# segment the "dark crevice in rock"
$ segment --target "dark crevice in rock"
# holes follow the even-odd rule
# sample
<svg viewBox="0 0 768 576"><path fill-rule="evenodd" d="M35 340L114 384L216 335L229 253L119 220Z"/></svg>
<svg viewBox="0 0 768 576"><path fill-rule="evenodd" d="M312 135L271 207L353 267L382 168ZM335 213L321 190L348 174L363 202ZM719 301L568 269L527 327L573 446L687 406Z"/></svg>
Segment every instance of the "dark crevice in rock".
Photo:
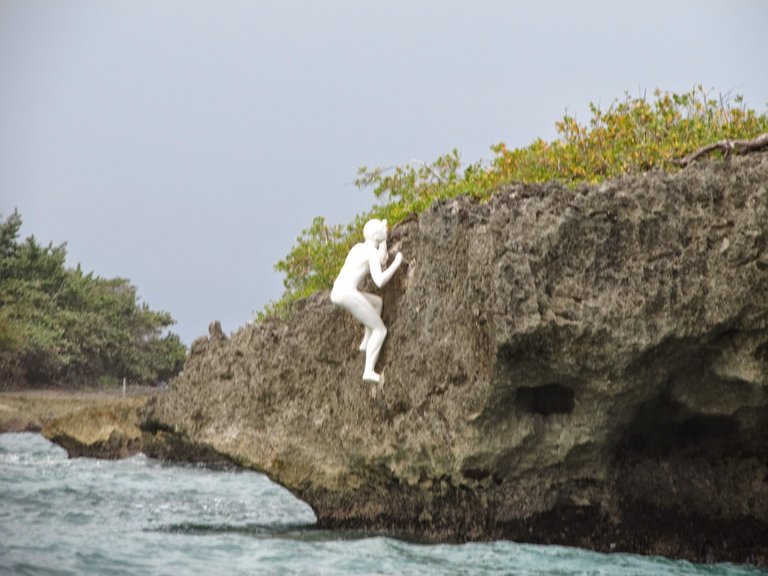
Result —
<svg viewBox="0 0 768 576"><path fill-rule="evenodd" d="M575 401L574 399L575 395L573 388L559 384L549 384L537 387L521 387L516 390L516 405L524 412L540 414L546 416L553 414L569 414L573 412Z"/></svg>
<svg viewBox="0 0 768 576"><path fill-rule="evenodd" d="M749 440L749 434L742 432L739 414L711 414L697 412L671 396L671 384L668 384L659 395L641 406L618 442L618 453L623 453L642 456L665 457L672 455L694 455L705 453L710 456L724 454L754 454L755 446ZM750 420L761 421L765 416L766 409L753 408ZM723 394L739 388L740 382L721 382ZM766 452L765 445L762 451Z"/></svg>
<svg viewBox="0 0 768 576"><path fill-rule="evenodd" d="M463 477L470 481L472 483L479 483L499 485L503 483L503 478L493 471L485 468L473 467L463 467L461 471Z"/></svg>

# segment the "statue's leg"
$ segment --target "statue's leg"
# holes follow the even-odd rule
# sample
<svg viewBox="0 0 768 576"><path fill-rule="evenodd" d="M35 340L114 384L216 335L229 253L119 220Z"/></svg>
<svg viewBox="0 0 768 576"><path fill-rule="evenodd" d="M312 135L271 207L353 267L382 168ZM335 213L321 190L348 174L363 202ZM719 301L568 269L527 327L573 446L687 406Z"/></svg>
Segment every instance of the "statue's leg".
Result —
<svg viewBox="0 0 768 576"><path fill-rule="evenodd" d="M363 293L356 291L350 291L343 294L343 301L339 303L347 310L371 332L366 347L366 361L363 379L378 382L381 378L375 371L375 365L385 338L387 331L377 309Z"/></svg>
<svg viewBox="0 0 768 576"><path fill-rule="evenodd" d="M369 340L371 334L371 330L370 329L366 327L364 333L364 337L359 347L359 351L364 352L367 348L367 344Z"/></svg>
<svg viewBox="0 0 768 576"><path fill-rule="evenodd" d="M378 382L381 378L375 371L375 366L377 361L385 338L388 331L381 320L380 326L372 329L366 350L366 358L365 369L363 379Z"/></svg>
<svg viewBox="0 0 768 576"><path fill-rule="evenodd" d="M364 292L360 292L369 302L374 308L380 317L383 306L383 300L378 296L374 294ZM368 342L371 335L371 329L366 326L365 329L364 337L359 347L359 351L366 351Z"/></svg>

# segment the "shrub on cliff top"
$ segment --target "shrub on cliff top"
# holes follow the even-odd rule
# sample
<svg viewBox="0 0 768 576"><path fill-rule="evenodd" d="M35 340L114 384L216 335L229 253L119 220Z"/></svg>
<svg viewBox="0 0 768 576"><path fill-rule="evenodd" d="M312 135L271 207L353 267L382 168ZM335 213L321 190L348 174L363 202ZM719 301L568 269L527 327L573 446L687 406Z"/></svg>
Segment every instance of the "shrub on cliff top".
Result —
<svg viewBox="0 0 768 576"><path fill-rule="evenodd" d="M316 218L311 227L303 230L291 252L274 267L284 274L285 293L279 301L269 305L260 318L282 311L293 301L330 287L350 247L362 237L362 227L369 218L386 218L392 226L412 213L420 213L437 200L468 194L483 199L488 198L503 185L514 182L533 183L556 181L569 185L598 182L624 174L638 173L655 168L671 171L678 169L675 160L715 141L753 138L768 131L768 114L748 109L741 98L713 98L700 86L682 95L656 90L652 99L626 96L623 100L616 100L605 111L590 103L591 118L584 125L568 114L555 123L558 137L549 143L539 138L527 147L510 149L503 143L491 147L495 157L489 163L479 162L462 168L459 152L455 150L430 163L413 163L391 168L360 168L355 183L359 188L372 188L375 196L384 201L345 226L327 224L322 217Z"/></svg>

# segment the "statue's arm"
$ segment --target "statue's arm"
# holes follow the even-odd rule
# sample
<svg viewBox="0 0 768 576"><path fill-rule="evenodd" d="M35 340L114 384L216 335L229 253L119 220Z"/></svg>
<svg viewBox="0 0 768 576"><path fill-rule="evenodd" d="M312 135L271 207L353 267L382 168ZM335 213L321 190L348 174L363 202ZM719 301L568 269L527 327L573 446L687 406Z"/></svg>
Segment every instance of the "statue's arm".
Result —
<svg viewBox="0 0 768 576"><path fill-rule="evenodd" d="M378 249L369 259L369 266L372 278L375 284L380 288L386 285L399 267L402 261L402 254L398 251L391 265L387 269L382 270Z"/></svg>

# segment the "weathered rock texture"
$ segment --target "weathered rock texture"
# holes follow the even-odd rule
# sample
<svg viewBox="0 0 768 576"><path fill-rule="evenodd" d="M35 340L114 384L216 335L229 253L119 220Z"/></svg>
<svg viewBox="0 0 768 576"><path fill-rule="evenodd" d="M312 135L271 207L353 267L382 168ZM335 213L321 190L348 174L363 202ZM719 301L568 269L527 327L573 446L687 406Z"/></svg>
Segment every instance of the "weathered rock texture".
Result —
<svg viewBox="0 0 768 576"><path fill-rule="evenodd" d="M768 561L768 155L696 164L675 175L652 173L573 190L558 185L510 186L485 204L464 198L439 204L391 233L390 250L402 250L407 262L384 291L384 319L390 331L378 366L386 376L383 386L362 383L363 355L357 351L363 329L346 313L332 306L326 292L301 302L291 319L247 326L228 338L219 333L196 344L184 370L158 402L150 421L268 475L311 505L321 526L363 529L432 540L509 539L710 560Z"/></svg>
<svg viewBox="0 0 768 576"><path fill-rule="evenodd" d="M20 403L25 412L21 419L12 415L8 427L3 427L5 418L0 418L0 433L11 431L40 431L43 436L63 447L70 457L87 457L111 459L125 458L140 452L157 459L193 463L200 463L219 468L229 468L233 466L231 460L207 445L196 442L167 429L147 416L156 401L156 395L117 398L98 395L78 395L74 392L57 394L51 397L44 394L39 395L20 392L12 395L0 395L0 410L7 407L14 408ZM62 405L52 409L51 402Z"/></svg>

